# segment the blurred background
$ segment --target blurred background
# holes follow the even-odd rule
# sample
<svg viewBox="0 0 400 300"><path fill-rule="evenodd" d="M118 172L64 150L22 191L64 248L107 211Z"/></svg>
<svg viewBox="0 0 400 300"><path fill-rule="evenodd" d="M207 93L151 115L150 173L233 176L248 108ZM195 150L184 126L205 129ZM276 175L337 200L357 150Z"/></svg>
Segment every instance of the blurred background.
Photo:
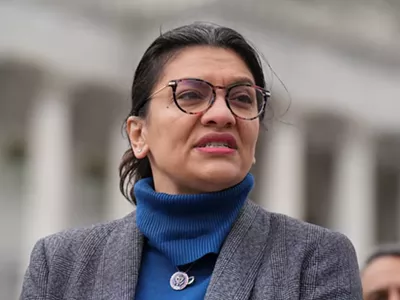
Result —
<svg viewBox="0 0 400 300"><path fill-rule="evenodd" d="M121 125L129 110L129 91L135 67L148 45L163 31L194 21L209 21L233 27L245 35L264 56L267 76L273 95L271 111L258 143L257 162L253 171L257 179L252 198L269 210L279 212L342 232L348 236L355 245L361 265L373 245L400 240L400 2L396 0L377 1L359 0L247 0L202 0L196 1L166 0L47 0L11 1L1 0L0 6L0 299L17 299L23 275L34 243L39 238L66 228L83 226L120 217L134 209L119 193L117 171L120 159L128 144L121 134ZM268 65L288 87L288 93Z"/></svg>

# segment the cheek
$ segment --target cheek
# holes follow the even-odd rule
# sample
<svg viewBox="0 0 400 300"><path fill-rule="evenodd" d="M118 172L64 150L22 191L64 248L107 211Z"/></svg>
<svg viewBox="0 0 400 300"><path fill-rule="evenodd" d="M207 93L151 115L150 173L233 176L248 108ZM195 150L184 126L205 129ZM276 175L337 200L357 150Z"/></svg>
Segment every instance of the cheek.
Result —
<svg viewBox="0 0 400 300"><path fill-rule="evenodd" d="M259 133L259 125L258 121L253 123L253 122L246 121L248 122L246 123L241 123L240 129L240 133L243 145L246 150L246 152L249 151L253 153L255 150L256 145Z"/></svg>
<svg viewBox="0 0 400 300"><path fill-rule="evenodd" d="M163 152L167 151L169 152L174 150L180 152L186 148L185 146L191 139L191 135L196 123L196 119L189 115L185 115L181 112L170 111L167 108L164 114L153 115L149 123L146 140L152 152Z"/></svg>

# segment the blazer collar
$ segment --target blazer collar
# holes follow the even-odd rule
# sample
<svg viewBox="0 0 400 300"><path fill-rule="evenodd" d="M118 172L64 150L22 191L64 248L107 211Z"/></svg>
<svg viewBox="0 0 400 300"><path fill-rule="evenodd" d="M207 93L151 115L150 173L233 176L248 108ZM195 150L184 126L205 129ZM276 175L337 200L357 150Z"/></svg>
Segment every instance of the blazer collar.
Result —
<svg viewBox="0 0 400 300"><path fill-rule="evenodd" d="M235 222L223 245L219 255L206 293L205 300L214 300L227 299L244 300L249 298L256 278L257 271L260 266L266 248L269 229L269 216L260 223L260 207L247 199L238 218ZM114 229L108 237L98 269L98 274L92 298L94 300L107 300L112 299L129 300L134 299L140 268L140 264L144 242L144 238L136 225L136 214L133 212L121 220L121 224Z"/></svg>
<svg viewBox="0 0 400 300"><path fill-rule="evenodd" d="M136 225L136 213L133 212L121 220L121 225L116 227L110 234L106 243L98 270L98 279L96 282L92 300L107 300L111 299L130 300L134 299L135 291L136 286L140 269L140 264L144 242L144 237L140 232Z"/></svg>
<svg viewBox="0 0 400 300"><path fill-rule="evenodd" d="M212 300L229 299L242 300L249 299L256 278L257 272L261 264L266 249L269 230L269 214L261 223L261 208L257 205L248 200L243 207L242 211L229 234L220 252L206 293L205 300Z"/></svg>

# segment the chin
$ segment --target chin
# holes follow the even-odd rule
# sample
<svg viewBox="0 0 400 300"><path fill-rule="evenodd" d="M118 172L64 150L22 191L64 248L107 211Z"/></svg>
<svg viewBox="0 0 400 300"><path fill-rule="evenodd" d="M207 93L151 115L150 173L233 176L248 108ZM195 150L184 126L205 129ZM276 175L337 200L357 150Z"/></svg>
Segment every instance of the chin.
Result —
<svg viewBox="0 0 400 300"><path fill-rule="evenodd" d="M243 172L243 168L226 163L214 163L211 165L204 165L198 168L194 171L199 179L207 186L208 186L207 191L213 191L222 190L228 188L237 184L242 181L247 174L247 172Z"/></svg>

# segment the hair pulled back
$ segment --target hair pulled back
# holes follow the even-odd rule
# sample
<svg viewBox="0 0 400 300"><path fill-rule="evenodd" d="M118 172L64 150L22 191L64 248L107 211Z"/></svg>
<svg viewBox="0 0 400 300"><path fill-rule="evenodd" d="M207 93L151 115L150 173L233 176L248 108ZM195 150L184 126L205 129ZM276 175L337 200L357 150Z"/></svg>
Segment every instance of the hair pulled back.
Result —
<svg viewBox="0 0 400 300"><path fill-rule="evenodd" d="M261 62L259 56L256 51L245 39L241 34L230 28L207 23L195 23L176 28L162 34L148 47L139 63L134 75L131 91L131 109L128 116L137 116L145 118L147 116L150 98L151 93L159 78L169 58L178 51L191 46L212 46L231 50L238 54L244 61L254 77L256 85L265 88L265 81ZM120 183L120 189L125 198L136 205L136 200L133 194L133 185L140 179L152 176L152 170L148 158L140 159L136 158L131 148L124 153L119 167ZM123 128L126 129L126 121ZM264 116L260 116L261 121Z"/></svg>

